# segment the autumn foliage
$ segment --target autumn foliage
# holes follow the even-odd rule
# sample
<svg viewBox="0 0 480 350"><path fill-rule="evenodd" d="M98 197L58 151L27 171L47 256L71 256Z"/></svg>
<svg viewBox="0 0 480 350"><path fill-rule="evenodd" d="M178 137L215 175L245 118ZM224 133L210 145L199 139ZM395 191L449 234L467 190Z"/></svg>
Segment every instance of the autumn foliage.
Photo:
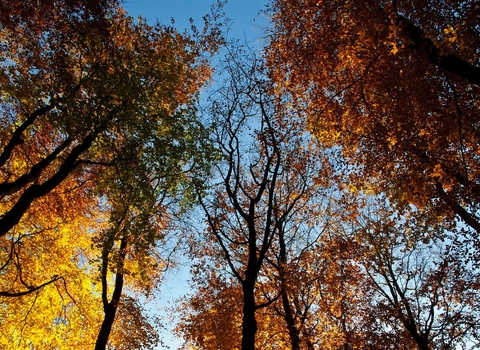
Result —
<svg viewBox="0 0 480 350"><path fill-rule="evenodd" d="M421 207L430 202L435 202L435 215L448 216L452 222L455 215L478 233L480 228L476 211L478 204L478 123L479 63L478 8L474 1L353 1L346 3L342 1L276 1L272 6L275 29L267 53L273 79L277 82L279 90L287 92L308 120L313 133L326 144L342 146L343 155L359 168L350 180L358 186L371 186L377 193L386 192L393 201L399 203L411 203Z"/></svg>
<svg viewBox="0 0 480 350"><path fill-rule="evenodd" d="M215 76L210 57L222 44L217 14L205 17L205 26L181 33L172 27L131 19L117 1L75 0L5 1L0 4L0 349L154 349L160 342L158 316L148 312L142 302L153 296L162 297L159 286L177 251L184 251L191 267L191 290L173 307L177 320L174 331L185 349L249 350L266 349L316 350L321 349L475 349L480 345L480 212L479 161L480 9L475 1L384 0L318 1L271 0L266 12L271 20L262 52L233 43L222 47ZM199 91L213 75L217 79L200 101Z"/></svg>
<svg viewBox="0 0 480 350"><path fill-rule="evenodd" d="M1 28L2 62L0 74L1 100L0 209L1 271L0 293L2 304L0 320L2 329L0 343L9 348L92 348L105 349L118 308L122 309L122 317L136 319L138 332L120 330L112 335L110 345L118 348L122 342L132 348L145 348L156 344L138 336L151 338L152 330L137 303L121 298L125 290L147 292L155 286L162 271L162 261L156 250L175 212L189 204L189 197L177 198L177 194L186 189L208 165L207 143L194 139L191 135L201 136L205 131L196 118L193 102L200 87L211 74L204 54L216 48L207 31L186 36L160 24L153 26L132 19L113 1L68 2L46 1L33 2L2 2Z"/></svg>
<svg viewBox="0 0 480 350"><path fill-rule="evenodd" d="M267 70L260 69L260 75L266 74L261 96L256 96L258 84L251 69L263 66L257 62L230 73L228 91L211 104L216 107L231 103L222 113L230 140L218 141L228 160L222 183L226 190L215 192L206 209L211 241L220 244L213 255L209 242L206 254L225 270L224 274L217 273L204 290L206 281L196 278L200 293L229 287L233 297L245 306L245 275L236 276L241 265L247 271L251 259L257 262L254 292L255 316L251 330L255 335L255 345L233 342L219 346L220 337L209 333L210 343L199 343L199 336L208 332L204 323L194 323L197 319L224 317L198 302L184 305L196 318L188 318L179 326L191 347L208 348L370 349L415 348L421 349L472 348L478 345L478 235L479 229L477 188L478 168L478 7L473 2L383 1L279 1L272 2L268 13L273 21L265 51ZM252 134L258 133L256 146L235 146L249 139L232 120L239 109L246 116L264 116L270 110L273 129L280 134L293 132L301 119L319 144L310 147L304 138L301 142L310 157L318 151L322 155L317 161L330 163L329 172L306 176L313 186L325 196L328 211L311 203L292 227L286 226L278 204L285 206L298 194L291 177L287 183L291 195L261 207L262 200L250 193L263 182L255 179L255 170L264 163L268 192L274 198L284 192L269 162L255 159L263 142L261 130L252 122ZM283 158L290 150L304 167L307 161L289 137L281 138L282 142L269 141L267 146L281 148ZM299 235L290 235L311 219L317 235L313 240L308 230ZM288 175L287 160L281 160L279 177ZM265 108L264 95L273 98L273 109ZM245 332L245 319L230 332ZM264 225L258 235L246 236L257 225ZM259 212L251 224L246 223L253 210ZM237 86L243 75L249 86ZM258 112L250 112L255 103L259 106Z"/></svg>

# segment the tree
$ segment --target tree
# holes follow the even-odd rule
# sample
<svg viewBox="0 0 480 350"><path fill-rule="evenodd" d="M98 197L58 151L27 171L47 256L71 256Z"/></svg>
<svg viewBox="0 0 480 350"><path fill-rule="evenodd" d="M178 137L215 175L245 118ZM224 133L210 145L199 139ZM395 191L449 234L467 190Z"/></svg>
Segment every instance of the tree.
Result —
<svg viewBox="0 0 480 350"><path fill-rule="evenodd" d="M372 292L370 301L372 310L370 319L365 316L365 321L372 324L374 329L389 329L403 335L400 341L407 347L409 343L415 342L417 349L437 349L470 348L478 346L479 341L478 274L478 264L472 256L476 249L467 234L462 237L458 232L454 235L441 224L432 225L427 214L408 208L401 214L392 210L383 198L369 199L369 207L358 218L355 235L361 246L357 260L363 267L365 278L365 285ZM370 336L371 340L379 339L380 334Z"/></svg>
<svg viewBox="0 0 480 350"><path fill-rule="evenodd" d="M101 258L103 287L111 280L103 272L112 269L117 276L118 286L125 275L144 277L154 265L156 245L169 221L164 208L170 200L176 207L189 204L187 192L183 204L173 199L206 172L211 157L203 128L193 107L200 87L211 74L205 54L215 51L217 44L216 28L206 26L204 31L186 35L159 24L152 26L140 19L136 24L114 1L54 1L24 2L8 1L1 4L0 26L1 30L0 104L1 120L0 183L1 297L3 314L0 318L5 337L18 339L18 347L55 347L54 343L46 343L55 332L76 333L76 344L90 344L100 316L93 306L98 302L93 259ZM102 291L103 302L116 309L120 304L118 288L109 302L109 289ZM21 330L7 317L15 312L23 317ZM42 318L46 325L42 333L33 325L32 320ZM91 247L91 238L96 238L96 246ZM135 258L142 259L133 267ZM39 309L40 300L45 309ZM124 242L121 247L114 242Z"/></svg>
<svg viewBox="0 0 480 350"><path fill-rule="evenodd" d="M202 203L207 219L209 232L220 247L222 254L234 276L242 286L242 350L255 349L255 338L257 331L256 311L263 303L256 300L255 287L267 253L274 237L273 207L274 195L273 189L277 184L281 163L280 150L269 113L265 94L262 90L261 81L255 81L256 67L247 68L229 66L230 84L225 90L226 99L213 104L214 119L220 128L218 144L226 163L225 169L221 169L219 174L224 187L217 189L214 203ZM242 133L251 116L260 112L259 129L253 133L260 140L257 146L258 154L251 163L243 164L243 155L246 150L241 143ZM267 206L259 210L259 204ZM242 68L250 71L242 72ZM258 98L253 95L258 93Z"/></svg>
<svg viewBox="0 0 480 350"><path fill-rule="evenodd" d="M46 39L40 40L34 32L5 29L7 56L11 63L2 68L2 110L5 116L4 136L6 141L1 159L5 169L2 195L9 197L10 208L3 213L0 235L4 235L19 222L34 200L47 195L75 170L87 172L119 160L126 147L138 147L149 142L149 135L160 127L170 128L175 121L172 113L188 101L208 75L205 65L196 65L200 49L172 30L161 26L151 27L144 23L135 24L118 9L111 17L106 29L93 20L74 23L68 28L51 28L42 34ZM33 157L33 150L22 156L18 146L25 143L45 148L37 151L39 159ZM165 64L174 58L175 64ZM36 87L33 92L26 87ZM40 183L30 186L36 180Z"/></svg>
<svg viewBox="0 0 480 350"><path fill-rule="evenodd" d="M295 246L289 242L301 239L303 216L321 209L322 186L326 182L329 165L315 149L315 142L294 115L277 113L274 99L271 94L271 82L263 76L261 61L255 57L243 60L239 58L245 55L245 51L240 49L229 56L223 70L227 75L225 83L213 97L210 111L215 128L215 140L222 157L216 175L220 184L212 188L211 195L202 198L202 206L206 215L207 225L204 248L194 252L196 256L205 256L212 260L216 267L226 269L221 275L208 272L196 279L201 295L197 295L189 304L193 315L185 318L182 328L189 341L203 348L239 348L234 339L227 343L211 329L204 329L214 324L231 324L218 318L230 316L234 311L220 312L234 300L241 303L242 310L235 310L234 318L242 317L241 349L272 348L276 345L292 343L298 349L299 335L295 327L293 318L281 318L274 316L279 323L287 322L289 329L277 337L272 329L272 318L268 313L270 307L282 298L285 310L290 311L290 301L287 292L284 269L287 257L282 261L277 250L280 245ZM217 300L201 304L198 299L205 299L204 294L221 295ZM270 322L259 323L266 329L259 328L258 314ZM236 332L229 330L221 333L228 334Z"/></svg>
<svg viewBox="0 0 480 350"><path fill-rule="evenodd" d="M454 224L454 216L461 218L464 223L479 234L480 228L477 209L479 202L478 126L479 60L479 10L475 1L348 1L300 1L274 1L271 9L274 25L267 53L271 74L277 85L277 93L288 93L295 106L306 116L315 135L327 145L340 146L344 155L359 168L345 180L359 187L374 189L378 193L387 192L393 203L412 203L419 207L429 207L442 219Z"/></svg>

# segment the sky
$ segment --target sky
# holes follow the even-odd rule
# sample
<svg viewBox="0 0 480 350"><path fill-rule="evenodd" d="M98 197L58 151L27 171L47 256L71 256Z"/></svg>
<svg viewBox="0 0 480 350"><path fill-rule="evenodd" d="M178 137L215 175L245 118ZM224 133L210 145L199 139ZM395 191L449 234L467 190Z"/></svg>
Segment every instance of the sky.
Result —
<svg viewBox="0 0 480 350"><path fill-rule="evenodd" d="M210 12L211 7L217 0L128 0L123 2L123 6L131 16L136 17L140 16L146 19L149 23L154 24L157 20L163 24L170 25L172 17L175 21L174 25L180 32L190 27L190 17L194 22L199 28L203 23L203 16ZM265 25L265 17L259 13L267 5L268 0L228 0L223 10L226 16L230 19L227 39L239 39L241 43L248 42L250 47L256 47L258 43L261 43L262 29ZM147 306L151 311L161 317L167 327L159 332L165 346L159 345L156 350L174 350L180 347L181 343L169 330L170 324L168 319L173 315L164 313L163 308L172 306L177 298L188 292L189 269L186 265L184 269L170 271L166 277L165 282L160 288L160 294L155 304Z"/></svg>
<svg viewBox="0 0 480 350"><path fill-rule="evenodd" d="M171 17L175 20L175 27L180 30L190 27L189 20L191 17L199 27L203 22L202 17L210 12L211 6L217 2L217 0L125 0L122 6L134 17L142 16L150 22L154 23L157 19L163 24L171 24ZM258 14L260 10L263 10L268 1L264 0L227 0L224 10L227 17L231 19L229 38L247 39L249 41L254 40L261 35L262 16Z"/></svg>

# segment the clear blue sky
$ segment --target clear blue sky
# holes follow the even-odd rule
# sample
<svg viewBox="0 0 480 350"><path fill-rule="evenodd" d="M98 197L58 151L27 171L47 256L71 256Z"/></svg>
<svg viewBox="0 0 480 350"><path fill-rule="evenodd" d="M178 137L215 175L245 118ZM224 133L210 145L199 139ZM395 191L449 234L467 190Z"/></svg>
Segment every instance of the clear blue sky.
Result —
<svg viewBox="0 0 480 350"><path fill-rule="evenodd" d="M162 24L170 25L172 17L175 21L174 25L180 32L190 27L190 17L199 28L203 23L203 16L210 12L211 7L217 0L128 0L123 2L123 6L132 17L142 16L149 22L153 24L158 20ZM230 21L228 39L238 39L242 42L247 41L252 48L259 43L266 20L258 13L266 8L267 0L228 0L223 10ZM161 286L157 304L147 307L154 313L159 313L168 329L168 319L172 315L162 315L161 307L172 305L177 298L188 291L188 266L184 269L168 273L165 283ZM177 339L167 330L161 330L161 336L167 348L159 346L158 350L168 349L175 350L180 346L181 342Z"/></svg>
<svg viewBox="0 0 480 350"><path fill-rule="evenodd" d="M216 0L128 0L124 2L124 8L134 17L142 16L150 22L154 22L158 19L161 23L170 25L172 17L175 21L175 27L180 30L190 27L189 20L191 17L199 27L203 22L202 17L209 12L212 5L216 3ZM264 0L227 0L224 10L226 16L232 20L230 29L229 38L235 38L253 40L261 35L261 29L263 18L258 14L260 10L264 10L268 1Z"/></svg>

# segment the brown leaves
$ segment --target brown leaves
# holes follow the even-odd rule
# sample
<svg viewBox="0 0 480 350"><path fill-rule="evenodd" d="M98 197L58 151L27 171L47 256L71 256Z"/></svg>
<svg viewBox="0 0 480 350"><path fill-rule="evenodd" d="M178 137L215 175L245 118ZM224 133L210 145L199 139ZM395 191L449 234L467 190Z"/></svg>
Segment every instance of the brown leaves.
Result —
<svg viewBox="0 0 480 350"><path fill-rule="evenodd" d="M435 188L437 180L456 198L458 204L474 215L468 208L478 202L472 191L477 177L478 161L470 155L478 153L476 101L470 94L479 88L474 82L469 84L458 70L463 63L471 62L478 63L477 53L471 51L472 46L466 47L455 45L451 35L472 43L473 37L467 28L476 24L467 8L461 8L452 3L434 4L424 8L415 2L370 2L354 1L344 5L331 2L305 2L300 5L287 1L278 1L272 9L276 30L266 54L272 77L309 121L311 130L326 146L340 146L345 156L361 168L361 175L355 179L357 184L373 181L378 192L387 191L396 200L411 202L420 207L432 199L441 198ZM454 54L466 60L453 69L439 62ZM422 43L414 38L414 31L421 31ZM475 76L477 67L471 66L470 76Z"/></svg>

